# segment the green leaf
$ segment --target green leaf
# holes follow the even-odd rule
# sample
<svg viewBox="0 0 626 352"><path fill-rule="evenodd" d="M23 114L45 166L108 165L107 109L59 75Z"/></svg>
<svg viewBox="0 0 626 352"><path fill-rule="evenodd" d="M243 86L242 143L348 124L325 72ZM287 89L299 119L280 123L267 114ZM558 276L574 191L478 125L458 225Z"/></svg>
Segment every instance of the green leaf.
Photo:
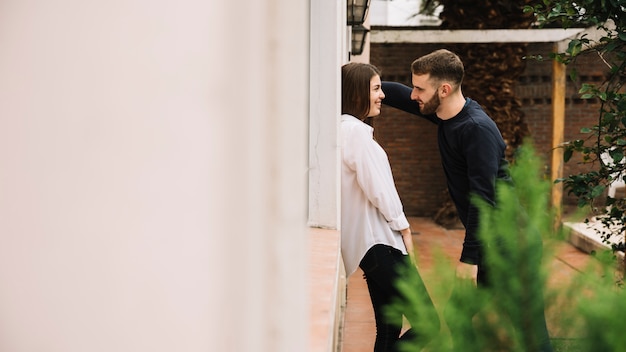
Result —
<svg viewBox="0 0 626 352"><path fill-rule="evenodd" d="M577 39L573 39L575 40L571 40L566 51L573 57L577 56L582 50L582 44L581 40Z"/></svg>
<svg viewBox="0 0 626 352"><path fill-rule="evenodd" d="M594 85L587 83L583 83L580 89L579 88L579 93L586 93L594 90Z"/></svg>
<svg viewBox="0 0 626 352"><path fill-rule="evenodd" d="M573 150L568 148L569 149L565 149L563 156L564 162L568 162L571 158L573 155Z"/></svg>
<svg viewBox="0 0 626 352"><path fill-rule="evenodd" d="M623 151L621 149L617 148L612 150L611 150L609 154L615 163L620 163L624 157Z"/></svg>
<svg viewBox="0 0 626 352"><path fill-rule="evenodd" d="M606 188L604 185L597 185L592 189L591 196L593 198L597 197L603 194L603 193Z"/></svg>

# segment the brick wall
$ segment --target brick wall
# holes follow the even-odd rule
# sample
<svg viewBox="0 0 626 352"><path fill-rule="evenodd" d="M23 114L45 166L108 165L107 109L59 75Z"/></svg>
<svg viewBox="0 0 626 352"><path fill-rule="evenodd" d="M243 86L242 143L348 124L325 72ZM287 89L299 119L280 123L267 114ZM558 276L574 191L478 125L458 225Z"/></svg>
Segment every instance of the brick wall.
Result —
<svg viewBox="0 0 626 352"><path fill-rule="evenodd" d="M385 106L380 117L374 119L375 136L388 153L397 187L403 202L407 215L432 217L447 199L445 176L442 169L436 141L436 126L427 121L390 107ZM538 153L546 159L545 170L549 174L552 133L551 101L552 89L552 61L528 60L525 73L521 76L516 88L516 93L522 104L526 122ZM371 44L370 62L381 69L383 80L396 81L411 85L410 64L415 58L440 48L452 48L443 44ZM588 101L579 99L576 93L581 83L575 84L568 79L566 101L565 141L585 137L578 132L583 127L592 127L597 121L599 106L598 101ZM598 83L602 81L605 75L605 67L597 56L587 55L580 58L575 65L582 82ZM552 50L552 45L547 43L528 45L528 55L541 55L546 58ZM564 165L564 175L582 172L585 166L578 164L575 159ZM564 204L575 204L575 199L565 195ZM464 85L472 84L466 81Z"/></svg>

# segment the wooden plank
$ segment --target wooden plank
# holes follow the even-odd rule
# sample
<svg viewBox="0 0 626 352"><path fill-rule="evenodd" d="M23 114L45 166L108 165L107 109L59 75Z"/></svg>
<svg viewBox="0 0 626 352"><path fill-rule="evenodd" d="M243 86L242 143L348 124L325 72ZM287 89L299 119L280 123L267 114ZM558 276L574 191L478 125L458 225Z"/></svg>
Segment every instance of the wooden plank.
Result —
<svg viewBox="0 0 626 352"><path fill-rule="evenodd" d="M552 147L551 174L551 179L553 182L558 179L563 177L563 166L564 162L563 158L564 150L560 147L564 141L565 113L566 74L566 66L554 59L553 64L553 80L552 103ZM563 183L552 184L552 186L551 199L552 206L555 211L555 225L560 226L562 211Z"/></svg>
<svg viewBox="0 0 626 352"><path fill-rule="evenodd" d="M559 28L547 29L501 29L479 30L475 29L459 30L448 30L436 29L432 30L411 28L372 27L370 34L370 39L371 43L523 43L542 42L546 43L555 42L560 42L577 36L590 30L582 28L577 28L563 29Z"/></svg>

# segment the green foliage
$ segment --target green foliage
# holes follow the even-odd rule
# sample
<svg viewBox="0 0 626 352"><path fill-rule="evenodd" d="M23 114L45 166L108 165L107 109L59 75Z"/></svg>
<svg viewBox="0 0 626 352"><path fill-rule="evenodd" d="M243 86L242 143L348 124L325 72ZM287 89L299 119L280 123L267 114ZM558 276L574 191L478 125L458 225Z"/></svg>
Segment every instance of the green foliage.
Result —
<svg viewBox="0 0 626 352"><path fill-rule="evenodd" d="M541 167L544 163L536 156L529 143L519 150L516 161L511 170L512 183L497 183L496 207L493 207L479 198L473 199L480 207L480 237L487 246L486 257L487 265L491 268L489 279L493 284L490 289L495 310L493 315L506 318L499 321L497 328L504 332L510 342L508 351L537 351L541 345L544 304L543 289L545 281L544 272L541 268L543 249L543 238L551 237L553 226L552 217L548 211L550 184L542 178Z"/></svg>
<svg viewBox="0 0 626 352"><path fill-rule="evenodd" d="M432 16L440 5L439 1L428 0L424 0L420 5L419 13L421 14L430 15Z"/></svg>
<svg viewBox="0 0 626 352"><path fill-rule="evenodd" d="M600 25L604 25L608 20L612 20L619 26L624 27L626 20L623 15L626 1L622 0L583 0L574 2L562 0L543 0L539 1L535 1L533 5L526 5L524 11L527 12L534 12L539 23L543 26L554 22L560 23L563 28L579 27L583 26L586 27Z"/></svg>
<svg viewBox="0 0 626 352"><path fill-rule="evenodd" d="M574 309L564 309L559 323L571 335L576 335L576 351L621 351L626 343L626 320L623 316L626 312L626 293L622 286L622 273L615 268L615 258L609 250L596 255L596 260L592 261L568 287L564 287L559 293L569 307Z"/></svg>
<svg viewBox="0 0 626 352"><path fill-rule="evenodd" d="M599 85L583 83L579 91L580 99L597 99L600 103L596 125L581 129L582 134L588 134L587 138L568 142L563 145L565 162L570 161L574 155L580 155L580 162L591 165L591 171L575 175L571 175L556 181L563 182L569 194L577 197L579 207L589 207L594 210L600 210L598 218L611 231L603 234L607 241L611 236L622 233L626 228L626 200L607 197L605 208L597 205L605 205L603 195L610 183L626 173L626 164L623 159L626 152L626 94L623 86L626 75L626 0L584 0L575 2L560 0L542 0L525 7L525 11L534 13L540 25L559 24L564 28L585 26L597 28L603 34L598 41L592 41L585 36L571 40L565 52L552 54L552 58L566 64L574 63L580 55L593 54L598 58L598 64L607 67L608 73L605 81ZM571 77L575 82L578 78L576 70L572 69Z"/></svg>
<svg viewBox="0 0 626 352"><path fill-rule="evenodd" d="M486 258L491 268L490 287L475 287L470 281L457 279L454 273L454 267L440 255L434 270L430 293L442 322L434 315L430 301L420 289L415 290L415 282L422 283L417 273L409 271L397 285L408 298L402 304L413 309L408 314L413 328L423 339L402 345L402 351L430 351L443 352L463 350L468 352L499 351L519 352L537 351L542 336L544 307L557 309L562 320L558 324L568 338L556 337L553 344L556 351L617 351L626 345L626 320L622 318L626 313L626 297L620 285L616 285L614 260L609 253L603 253L586 269L569 285L564 284L556 289L548 290L546 284L546 265L552 257L550 244L559 243L559 237L554 229L553 216L548 210L550 183L543 178L542 169L543 162L538 158L528 143L521 150L511 168L512 183L497 184L497 206L493 207L478 199L474 200L481 210L480 237L486 245Z"/></svg>

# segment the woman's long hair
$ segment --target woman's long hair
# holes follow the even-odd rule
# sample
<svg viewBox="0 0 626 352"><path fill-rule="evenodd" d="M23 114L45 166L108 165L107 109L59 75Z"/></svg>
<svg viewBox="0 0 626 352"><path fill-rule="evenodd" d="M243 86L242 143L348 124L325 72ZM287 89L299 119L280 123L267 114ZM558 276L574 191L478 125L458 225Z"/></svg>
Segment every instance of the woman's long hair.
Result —
<svg viewBox="0 0 626 352"><path fill-rule="evenodd" d="M349 63L342 66L342 95L341 110L342 114L349 114L362 120L366 119L369 113L370 105L370 83L372 78L376 75L380 75L380 70L371 64L361 63Z"/></svg>

